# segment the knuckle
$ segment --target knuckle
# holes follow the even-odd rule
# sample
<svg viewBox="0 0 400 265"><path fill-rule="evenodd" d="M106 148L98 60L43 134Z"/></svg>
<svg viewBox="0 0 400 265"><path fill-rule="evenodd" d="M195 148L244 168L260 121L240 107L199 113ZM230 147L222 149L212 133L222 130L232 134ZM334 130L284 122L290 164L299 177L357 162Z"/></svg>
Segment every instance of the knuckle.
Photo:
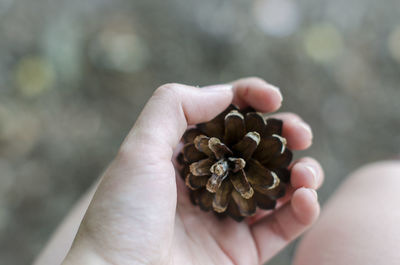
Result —
<svg viewBox="0 0 400 265"><path fill-rule="evenodd" d="M156 89L153 95L158 96L177 96L179 93L180 87L181 85L177 83L169 83L162 85Z"/></svg>
<svg viewBox="0 0 400 265"><path fill-rule="evenodd" d="M255 76L252 76L247 78L246 77L247 81L254 83L261 83L266 84L267 82L263 79L259 77Z"/></svg>

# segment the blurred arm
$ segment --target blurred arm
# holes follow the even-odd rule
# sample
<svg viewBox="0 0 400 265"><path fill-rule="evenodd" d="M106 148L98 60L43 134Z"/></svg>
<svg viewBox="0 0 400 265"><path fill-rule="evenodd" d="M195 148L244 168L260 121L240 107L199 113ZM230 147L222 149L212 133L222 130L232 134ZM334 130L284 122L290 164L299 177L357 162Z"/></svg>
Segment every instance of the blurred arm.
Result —
<svg viewBox="0 0 400 265"><path fill-rule="evenodd" d="M100 181L99 179L88 191L85 195L83 195L70 211L56 230L51 237L44 249L36 259L33 265L50 265L61 264L69 250L72 244L81 222L90 203Z"/></svg>

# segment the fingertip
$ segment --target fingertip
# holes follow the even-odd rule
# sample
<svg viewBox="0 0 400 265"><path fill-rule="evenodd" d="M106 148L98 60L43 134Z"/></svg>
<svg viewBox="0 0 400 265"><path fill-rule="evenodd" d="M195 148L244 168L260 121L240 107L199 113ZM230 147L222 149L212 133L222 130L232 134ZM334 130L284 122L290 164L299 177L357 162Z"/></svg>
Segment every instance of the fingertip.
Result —
<svg viewBox="0 0 400 265"><path fill-rule="evenodd" d="M304 163L298 162L300 163L295 163L291 171L291 185L295 188L299 188L303 187L310 188L317 188L318 182L318 178L316 170L310 165L308 165Z"/></svg>
<svg viewBox="0 0 400 265"><path fill-rule="evenodd" d="M291 206L292 204L292 209L296 217L302 224L306 225L310 225L316 220L319 215L320 210L320 206L319 206L317 193L314 189L304 188L299 188L293 193L292 199Z"/></svg>
<svg viewBox="0 0 400 265"><path fill-rule="evenodd" d="M185 95L182 95L182 107L185 113L188 125L194 125L199 123L208 121L212 119L217 115L223 111L232 102L233 96L233 89L232 85L228 84L221 84L199 88L195 87L191 88L192 90L192 98L189 97L189 94Z"/></svg>
<svg viewBox="0 0 400 265"><path fill-rule="evenodd" d="M275 111L278 110L281 106L283 101L283 97L280 89L277 87L271 84L267 83L265 83L266 87L266 91L270 92L268 93L270 104L269 108L273 110L271 111Z"/></svg>
<svg viewBox="0 0 400 265"><path fill-rule="evenodd" d="M283 97L279 89L276 87L272 85L268 85L271 92L270 95L270 105L269 107L271 112L273 111L277 111L282 106L283 98Z"/></svg>
<svg viewBox="0 0 400 265"><path fill-rule="evenodd" d="M297 126L299 133L301 130L303 138L301 142L303 145L299 148L305 149L309 148L312 144L313 137L313 133L311 127L306 123L302 121L297 121L296 124L296 128Z"/></svg>
<svg viewBox="0 0 400 265"><path fill-rule="evenodd" d="M317 196L315 190L305 188L301 188L296 190L292 196L292 201L275 211L270 215L263 218L252 225L252 231L256 243L260 252L260 261L265 262L278 251L310 227L310 226L318 217L320 211ZM271 244L274 237L279 239L276 244Z"/></svg>
<svg viewBox="0 0 400 265"><path fill-rule="evenodd" d="M323 184L325 176L324 171L320 163L315 159L311 157L304 157L300 159L293 164L293 169L296 165L297 164L303 164L306 166L310 167L310 173L316 173L316 182L315 186L307 186L305 187L312 188L318 188ZM302 186L297 186L300 187Z"/></svg>
<svg viewBox="0 0 400 265"><path fill-rule="evenodd" d="M134 126L124 141L121 147L121 153L127 154L128 158L133 153L137 153L139 146L143 150L147 149L149 144L154 141L158 141L158 147L161 151L158 155L162 155L171 156L171 148L175 148L188 126L208 121L212 119L224 110L232 102L233 96L232 85L218 85L202 88L173 83L163 85L156 89L152 96L147 103L136 121Z"/></svg>
<svg viewBox="0 0 400 265"><path fill-rule="evenodd" d="M293 113L288 112L286 113L278 113L270 116L279 119L283 120L283 130L282 134L288 141L288 147L294 150L303 150L309 148L312 144L313 135L311 127L301 119L298 115Z"/></svg>
<svg viewBox="0 0 400 265"><path fill-rule="evenodd" d="M282 102L282 98L281 94L268 85L266 86L261 88L257 90L253 90L252 95L249 95L248 100L248 104L250 105L257 110L265 113L277 111L281 106Z"/></svg>
<svg viewBox="0 0 400 265"><path fill-rule="evenodd" d="M290 147L297 150L303 150L309 148L312 144L313 134L311 129L310 126L301 120L288 120L286 126L286 132L288 140L289 147Z"/></svg>
<svg viewBox="0 0 400 265"><path fill-rule="evenodd" d="M235 96L234 97L234 104L236 104L241 108L245 107L249 105L261 112L271 112L275 111L279 109L282 103L283 98L279 88L268 83L261 78L253 77L238 80L233 83L234 87Z"/></svg>

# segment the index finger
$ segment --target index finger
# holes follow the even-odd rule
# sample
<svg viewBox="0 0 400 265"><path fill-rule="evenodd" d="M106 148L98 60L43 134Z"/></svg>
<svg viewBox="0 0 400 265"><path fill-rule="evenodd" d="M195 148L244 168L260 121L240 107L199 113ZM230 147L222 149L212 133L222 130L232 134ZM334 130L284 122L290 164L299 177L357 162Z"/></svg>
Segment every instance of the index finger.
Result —
<svg viewBox="0 0 400 265"><path fill-rule="evenodd" d="M273 112L279 109L281 105L283 99L280 90L276 87L268 83L262 79L257 77L250 77L237 80L232 83L233 87L234 94L233 103L234 104L241 108L245 107L250 106L261 112L267 113L268 112Z"/></svg>
<svg viewBox="0 0 400 265"><path fill-rule="evenodd" d="M140 146L145 149L148 147L145 143L149 141L155 150L154 141L159 142L156 149L167 150L168 155L177 144L182 136L188 125L192 125L210 120L216 116L232 102L242 108L249 105L261 112L269 112L277 110L280 106L282 101L282 96L278 89L259 78L250 77L237 80L232 83L232 90L227 86L221 85L201 88L203 89L177 84L169 84L161 86L153 95L146 105L131 131L125 140L121 149L126 150L136 150ZM160 150L159 154L164 153Z"/></svg>

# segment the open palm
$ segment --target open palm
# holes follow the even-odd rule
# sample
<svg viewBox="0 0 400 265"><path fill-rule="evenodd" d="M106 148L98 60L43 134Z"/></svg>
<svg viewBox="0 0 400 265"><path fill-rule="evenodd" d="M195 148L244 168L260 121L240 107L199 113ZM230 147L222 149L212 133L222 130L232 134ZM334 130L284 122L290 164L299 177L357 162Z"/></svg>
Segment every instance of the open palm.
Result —
<svg viewBox="0 0 400 265"><path fill-rule="evenodd" d="M187 126L210 120L222 111L232 102L241 107L249 105L262 112L271 112L279 109L282 99L280 92L259 78L247 78L234 82L233 87L225 86L215 86L202 89L175 84L164 85L158 89L148 103L121 147L119 154L105 173L82 223L72 248L66 259L65 264L83 263L88 264L216 264L262 264L267 261L281 249L308 228L315 220L320 212L315 189L322 183L323 173L319 164L313 158L302 158L291 164L291 186L287 195L278 202L277 211L260 211L254 216L240 223L229 218L219 219L211 213L204 212L190 202L187 191L180 177L176 177L173 162L173 156L179 145L179 141ZM283 136L287 138L289 148L298 150L305 149L311 145L312 134L310 129L298 116L288 113L274 114L284 121Z"/></svg>

